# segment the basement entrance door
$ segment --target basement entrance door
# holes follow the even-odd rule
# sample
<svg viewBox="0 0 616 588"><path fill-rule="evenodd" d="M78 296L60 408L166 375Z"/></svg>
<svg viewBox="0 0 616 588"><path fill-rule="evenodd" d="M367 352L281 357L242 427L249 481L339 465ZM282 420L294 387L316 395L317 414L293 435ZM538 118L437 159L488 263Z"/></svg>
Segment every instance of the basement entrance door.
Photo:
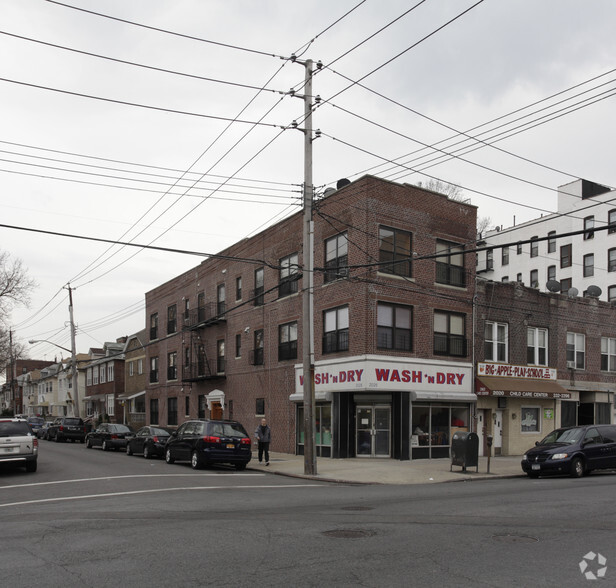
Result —
<svg viewBox="0 0 616 588"><path fill-rule="evenodd" d="M356 411L356 455L359 457L390 457L391 414L391 410L390 406L371 405L372 406L357 406Z"/></svg>

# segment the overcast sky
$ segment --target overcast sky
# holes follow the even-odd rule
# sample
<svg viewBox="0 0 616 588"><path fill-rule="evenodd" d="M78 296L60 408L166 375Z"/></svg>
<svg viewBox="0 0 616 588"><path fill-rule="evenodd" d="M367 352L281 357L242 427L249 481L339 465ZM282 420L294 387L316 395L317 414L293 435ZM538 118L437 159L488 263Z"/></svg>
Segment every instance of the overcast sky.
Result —
<svg viewBox="0 0 616 588"><path fill-rule="evenodd" d="M320 60L325 67L314 77L313 91L324 99L312 122L324 134L314 142L314 183L319 193L342 177L356 179L366 172L399 182L419 183L434 177L463 187L464 194L493 225L509 226L556 210L556 187L580 177L613 187L616 77L616 3L611 0L485 0L481 2L462 0L351 0L290 2L286 0L127 0L46 2L42 0L2 0L0 7L0 139L1 225L212 254L298 210L303 173L303 133L288 126L303 115L303 100L287 95L291 87L301 91L305 68L284 58ZM67 283L72 286L79 353L145 328L144 293L199 263L204 257L134 248L0 226L0 248L21 261L38 284L29 309L15 309L11 324L17 340L46 339L70 348ZM31 357L51 359L62 351L45 343L31 348Z"/></svg>

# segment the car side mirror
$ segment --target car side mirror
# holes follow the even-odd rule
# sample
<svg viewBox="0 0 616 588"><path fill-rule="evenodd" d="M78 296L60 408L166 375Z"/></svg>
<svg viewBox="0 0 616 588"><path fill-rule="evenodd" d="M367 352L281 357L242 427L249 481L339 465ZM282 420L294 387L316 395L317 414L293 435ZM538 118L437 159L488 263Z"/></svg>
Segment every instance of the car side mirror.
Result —
<svg viewBox="0 0 616 588"><path fill-rule="evenodd" d="M539 446L540 442L539 444L539 441L536 441L535 444L535 446Z"/></svg>

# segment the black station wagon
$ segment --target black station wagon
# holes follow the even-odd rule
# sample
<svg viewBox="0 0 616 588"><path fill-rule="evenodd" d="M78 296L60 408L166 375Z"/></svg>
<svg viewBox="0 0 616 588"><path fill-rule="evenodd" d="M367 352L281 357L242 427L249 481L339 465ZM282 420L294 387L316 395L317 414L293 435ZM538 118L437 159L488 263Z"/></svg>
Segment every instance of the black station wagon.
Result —
<svg viewBox="0 0 616 588"><path fill-rule="evenodd" d="M616 425L587 425L558 429L552 432L525 453L521 463L523 471L532 478L550 474L568 474L574 477L581 477L597 469L616 469Z"/></svg>

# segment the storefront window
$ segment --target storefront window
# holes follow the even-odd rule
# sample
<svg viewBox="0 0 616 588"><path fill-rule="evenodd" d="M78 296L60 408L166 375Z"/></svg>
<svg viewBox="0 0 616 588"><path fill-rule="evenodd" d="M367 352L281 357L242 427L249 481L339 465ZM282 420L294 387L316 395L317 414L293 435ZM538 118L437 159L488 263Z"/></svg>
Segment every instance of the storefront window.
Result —
<svg viewBox="0 0 616 588"><path fill-rule="evenodd" d="M451 442L451 436L457 431L469 431L470 412L468 406L452 405L433 403L427 406L420 406L414 405L412 409L412 421L411 442L413 459L449 457L449 453Z"/></svg>
<svg viewBox="0 0 616 588"><path fill-rule="evenodd" d="M315 408L315 441L318 457L331 457L332 434L331 403L327 404L317 404ZM303 405L298 405L297 412L297 443L302 455L305 435L304 432L304 409Z"/></svg>
<svg viewBox="0 0 616 588"><path fill-rule="evenodd" d="M521 432L540 432L540 423L539 419L540 413L540 407L521 407Z"/></svg>

